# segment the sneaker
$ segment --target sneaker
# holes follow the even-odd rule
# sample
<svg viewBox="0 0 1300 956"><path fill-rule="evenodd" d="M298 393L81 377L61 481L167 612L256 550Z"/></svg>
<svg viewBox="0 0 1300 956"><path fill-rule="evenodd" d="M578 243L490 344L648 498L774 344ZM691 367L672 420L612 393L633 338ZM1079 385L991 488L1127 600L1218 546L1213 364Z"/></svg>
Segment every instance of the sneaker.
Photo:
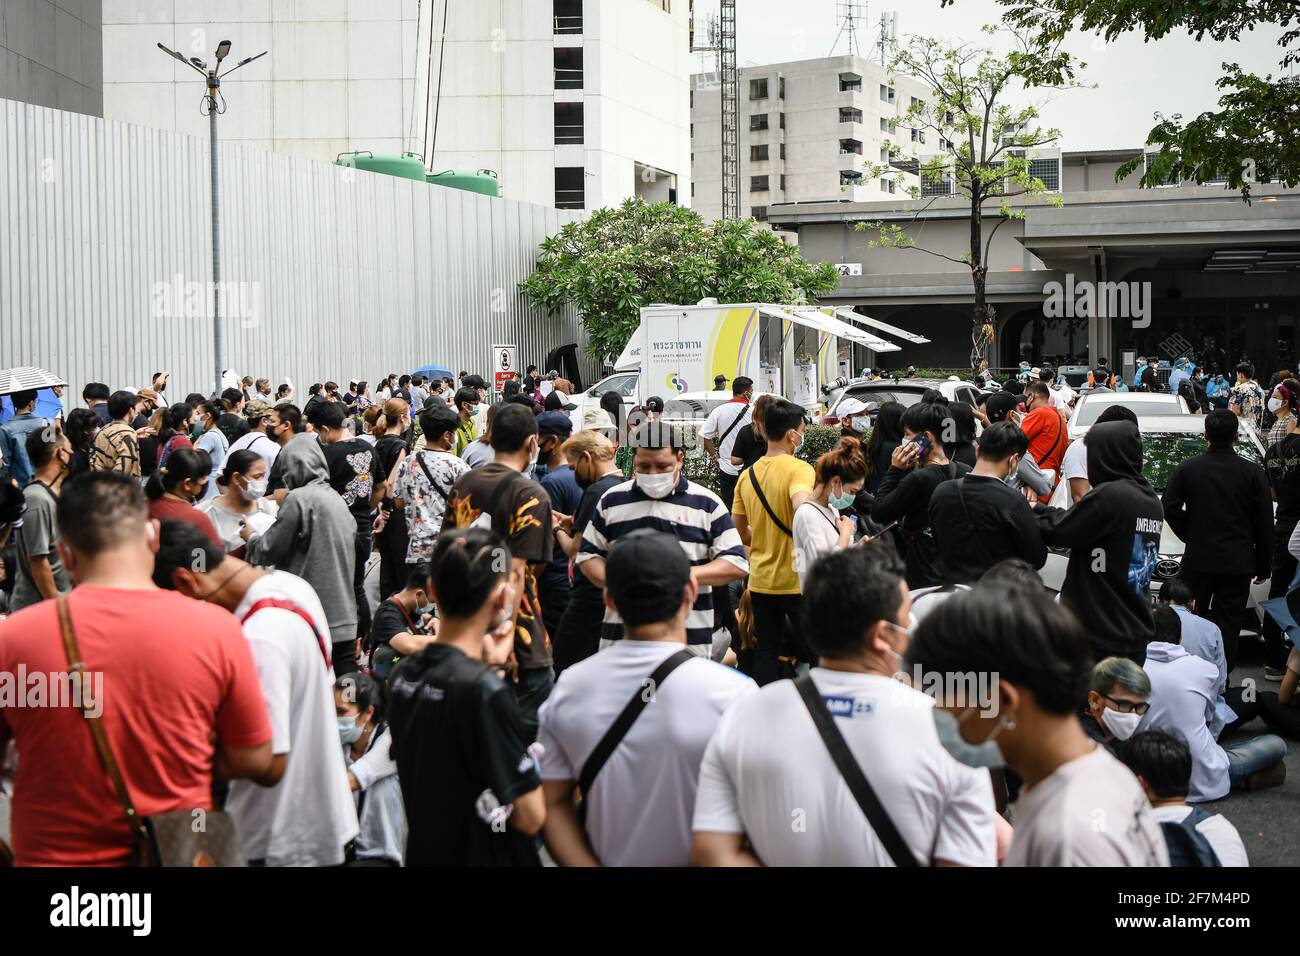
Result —
<svg viewBox="0 0 1300 956"><path fill-rule="evenodd" d="M1280 682L1287 671L1284 667L1281 667L1264 666L1264 677L1265 681Z"/></svg>
<svg viewBox="0 0 1300 956"><path fill-rule="evenodd" d="M1274 766L1251 775L1244 780L1240 788L1246 791L1252 792L1281 785L1286 780L1286 767L1284 761L1280 761Z"/></svg>

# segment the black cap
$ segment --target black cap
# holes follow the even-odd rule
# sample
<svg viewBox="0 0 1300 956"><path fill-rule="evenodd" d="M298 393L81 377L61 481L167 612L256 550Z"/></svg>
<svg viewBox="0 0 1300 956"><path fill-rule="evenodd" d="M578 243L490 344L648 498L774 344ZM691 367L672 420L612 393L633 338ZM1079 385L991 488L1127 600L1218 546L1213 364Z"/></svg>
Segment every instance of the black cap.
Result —
<svg viewBox="0 0 1300 956"><path fill-rule="evenodd" d="M470 375L465 377L462 383L463 387L479 388L484 389L488 387L486 382L480 375Z"/></svg>
<svg viewBox="0 0 1300 956"><path fill-rule="evenodd" d="M638 612L642 607L662 607L666 595L679 595L691 578L691 564L678 541L667 533L648 529L639 529L616 540L609 551L605 569L606 587L621 616L630 621L642 620L645 615Z"/></svg>

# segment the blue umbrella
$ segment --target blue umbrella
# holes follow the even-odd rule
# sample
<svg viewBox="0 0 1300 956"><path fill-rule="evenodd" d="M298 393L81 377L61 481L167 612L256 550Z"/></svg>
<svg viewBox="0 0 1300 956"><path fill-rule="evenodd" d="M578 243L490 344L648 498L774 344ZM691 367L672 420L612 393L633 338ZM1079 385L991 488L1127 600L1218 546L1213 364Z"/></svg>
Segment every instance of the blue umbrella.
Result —
<svg viewBox="0 0 1300 956"><path fill-rule="evenodd" d="M424 365L414 370L411 374L413 376L426 376L431 378L444 379L450 378L454 380L455 377L451 370L445 367L431 364Z"/></svg>
<svg viewBox="0 0 1300 956"><path fill-rule="evenodd" d="M56 397L51 389L46 388L38 390L35 413L38 417L42 417L52 420L61 415L63 410L60 400ZM10 395L4 395L0 400L0 423L6 422L13 418L15 413Z"/></svg>

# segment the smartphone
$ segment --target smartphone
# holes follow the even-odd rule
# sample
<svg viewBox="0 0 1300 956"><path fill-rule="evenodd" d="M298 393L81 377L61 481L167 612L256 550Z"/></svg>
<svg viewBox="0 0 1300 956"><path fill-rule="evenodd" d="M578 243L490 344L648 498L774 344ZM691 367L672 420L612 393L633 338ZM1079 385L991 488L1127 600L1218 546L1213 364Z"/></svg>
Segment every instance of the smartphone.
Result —
<svg viewBox="0 0 1300 956"><path fill-rule="evenodd" d="M918 459L923 459L930 449L931 445L928 435L923 433L913 438L912 445L915 447Z"/></svg>
<svg viewBox="0 0 1300 956"><path fill-rule="evenodd" d="M855 543L857 545L863 545L869 543L882 537L899 523L897 519L882 528L877 534L864 536Z"/></svg>

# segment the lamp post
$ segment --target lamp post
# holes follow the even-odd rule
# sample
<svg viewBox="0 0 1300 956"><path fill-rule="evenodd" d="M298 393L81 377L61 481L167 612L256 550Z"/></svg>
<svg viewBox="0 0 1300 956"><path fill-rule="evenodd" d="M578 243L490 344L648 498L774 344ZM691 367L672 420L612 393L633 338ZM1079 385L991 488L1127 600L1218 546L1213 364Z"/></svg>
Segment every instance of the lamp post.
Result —
<svg viewBox="0 0 1300 956"><path fill-rule="evenodd" d="M210 137L210 191L212 234L212 261L215 385L215 394L222 392L222 377L224 362L224 335L221 294L220 229L218 127L218 116L226 111L224 96L220 92L221 79L243 66L266 55L267 50L241 61L221 73L221 65L229 54L232 45L230 40L223 40L218 45L213 66L210 70L205 62L197 57L186 58L180 53L157 43L158 48L181 63L197 72L205 81L205 93L199 109L208 116Z"/></svg>

